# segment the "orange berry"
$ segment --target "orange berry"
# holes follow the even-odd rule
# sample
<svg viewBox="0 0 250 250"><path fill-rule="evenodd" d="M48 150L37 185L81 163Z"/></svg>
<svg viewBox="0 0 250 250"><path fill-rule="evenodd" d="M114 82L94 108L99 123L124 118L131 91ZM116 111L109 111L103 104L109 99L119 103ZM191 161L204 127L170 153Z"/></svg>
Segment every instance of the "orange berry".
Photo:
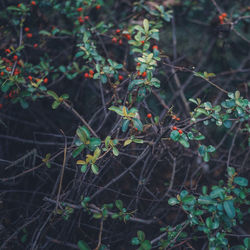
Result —
<svg viewBox="0 0 250 250"><path fill-rule="evenodd" d="M113 43L117 43L117 38L115 37L113 37L112 40Z"/></svg>
<svg viewBox="0 0 250 250"><path fill-rule="evenodd" d="M156 45L155 44L152 48L154 49L152 50L158 50L158 46Z"/></svg>
<svg viewBox="0 0 250 250"><path fill-rule="evenodd" d="M184 132L180 129L178 130L179 134L182 134Z"/></svg>
<svg viewBox="0 0 250 250"><path fill-rule="evenodd" d="M28 76L28 78L31 82L32 80L32 76Z"/></svg>
<svg viewBox="0 0 250 250"><path fill-rule="evenodd" d="M43 83L44 81L44 84L48 83L48 78L44 78Z"/></svg>
<svg viewBox="0 0 250 250"><path fill-rule="evenodd" d="M220 15L219 18L220 21L223 21L224 17L223 19L223 16Z"/></svg>
<svg viewBox="0 0 250 250"><path fill-rule="evenodd" d="M31 1L31 5L35 6L36 4L36 2L35 1Z"/></svg>
<svg viewBox="0 0 250 250"><path fill-rule="evenodd" d="M222 13L221 16L225 18L227 17L227 13Z"/></svg>
<svg viewBox="0 0 250 250"><path fill-rule="evenodd" d="M179 121L180 121L180 118L177 117L176 120Z"/></svg>
<svg viewBox="0 0 250 250"><path fill-rule="evenodd" d="M143 76L145 78L147 75L146 71L145 73L144 71L142 74L142 78Z"/></svg>
<svg viewBox="0 0 250 250"><path fill-rule="evenodd" d="M172 127L173 130L177 130L177 127L175 126Z"/></svg>
<svg viewBox="0 0 250 250"><path fill-rule="evenodd" d="M16 55L14 55L13 58L14 61L17 61L18 60L18 56Z"/></svg>
<svg viewBox="0 0 250 250"><path fill-rule="evenodd" d="M39 47L38 46L38 44L36 43L32 46L35 48Z"/></svg>
<svg viewBox="0 0 250 250"><path fill-rule="evenodd" d="M25 32L29 32L30 30L30 28L29 27L25 27L24 30Z"/></svg>
<svg viewBox="0 0 250 250"><path fill-rule="evenodd" d="M118 77L121 82L123 79L124 79L122 75L119 75Z"/></svg>
<svg viewBox="0 0 250 250"><path fill-rule="evenodd" d="M32 38L33 34L32 36L32 33L27 33L26 36L28 38Z"/></svg>
<svg viewBox="0 0 250 250"><path fill-rule="evenodd" d="M101 7L101 5L97 5L96 8L98 11Z"/></svg>
<svg viewBox="0 0 250 250"><path fill-rule="evenodd" d="M122 45L123 43L121 39L119 41L119 45Z"/></svg>
<svg viewBox="0 0 250 250"><path fill-rule="evenodd" d="M78 10L76 11L80 12L84 9L81 7L76 9Z"/></svg>
<svg viewBox="0 0 250 250"><path fill-rule="evenodd" d="M172 118L173 119L175 120L176 119L176 115L173 115Z"/></svg>
<svg viewBox="0 0 250 250"><path fill-rule="evenodd" d="M90 68L89 73L90 75L94 75L94 71L91 69Z"/></svg>
<svg viewBox="0 0 250 250"><path fill-rule="evenodd" d="M152 118L152 114L150 113L148 113L147 116L147 118L150 118L148 119Z"/></svg>
<svg viewBox="0 0 250 250"><path fill-rule="evenodd" d="M85 73L84 76L85 78L89 78L89 74L87 73Z"/></svg>
<svg viewBox="0 0 250 250"><path fill-rule="evenodd" d="M118 34L122 31L119 29L117 29L116 32Z"/></svg>

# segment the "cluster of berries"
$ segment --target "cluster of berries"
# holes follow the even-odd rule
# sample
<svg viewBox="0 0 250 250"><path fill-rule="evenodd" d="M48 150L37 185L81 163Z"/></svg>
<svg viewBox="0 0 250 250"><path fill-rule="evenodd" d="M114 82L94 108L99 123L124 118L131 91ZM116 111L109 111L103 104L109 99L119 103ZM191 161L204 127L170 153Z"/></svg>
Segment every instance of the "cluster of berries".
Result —
<svg viewBox="0 0 250 250"><path fill-rule="evenodd" d="M117 29L116 31L116 35L118 36L114 36L112 39L112 43L119 43L117 44L121 45L123 44L122 37L126 38L127 40L131 40L131 35L127 33L124 33L122 34L120 29Z"/></svg>
<svg viewBox="0 0 250 250"><path fill-rule="evenodd" d="M26 37L28 38L32 38L33 34L31 33L30 32L30 28L29 27L25 27L24 30L26 33Z"/></svg>
<svg viewBox="0 0 250 250"><path fill-rule="evenodd" d="M173 126L172 129L174 130L178 130L179 134L183 134L183 132L180 128L179 130L176 126Z"/></svg>
<svg viewBox="0 0 250 250"><path fill-rule="evenodd" d="M225 13L221 13L223 14L219 15L219 18L220 24L224 24L224 21L227 16L227 14Z"/></svg>
<svg viewBox="0 0 250 250"><path fill-rule="evenodd" d="M44 84L47 84L48 82L48 78L44 78L43 81ZM28 78L31 82L33 79L33 77L29 75ZM42 79L37 79L39 78L35 79L36 81L37 82L38 82Z"/></svg>
<svg viewBox="0 0 250 250"><path fill-rule="evenodd" d="M90 69L88 74L87 71L84 75L85 78L93 78L94 74L94 71L91 69Z"/></svg>
<svg viewBox="0 0 250 250"><path fill-rule="evenodd" d="M173 115L172 118L174 120L180 121L180 118L175 115Z"/></svg>
<svg viewBox="0 0 250 250"><path fill-rule="evenodd" d="M4 57L2 59L5 63L7 67L5 68L7 72L11 72L12 70L13 62L16 62L17 60L17 65L20 66L21 66L20 60L19 62L18 60L18 56L16 55L14 55L12 59L13 61L10 60ZM17 66L12 74L16 75L20 74L20 70ZM7 55L11 53L11 50L9 49L5 49L5 51ZM4 76L4 72L2 71L0 74L2 76Z"/></svg>

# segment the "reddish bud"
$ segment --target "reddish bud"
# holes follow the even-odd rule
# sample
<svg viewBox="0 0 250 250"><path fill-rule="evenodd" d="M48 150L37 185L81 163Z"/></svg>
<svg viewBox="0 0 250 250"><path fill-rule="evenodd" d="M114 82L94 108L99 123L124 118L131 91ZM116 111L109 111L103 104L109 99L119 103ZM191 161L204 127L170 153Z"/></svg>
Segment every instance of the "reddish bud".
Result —
<svg viewBox="0 0 250 250"><path fill-rule="evenodd" d="M113 43L117 43L117 38L115 37L113 37L112 40Z"/></svg>
<svg viewBox="0 0 250 250"><path fill-rule="evenodd" d="M158 50L158 46L156 45L155 44L152 48L154 49L152 50Z"/></svg>

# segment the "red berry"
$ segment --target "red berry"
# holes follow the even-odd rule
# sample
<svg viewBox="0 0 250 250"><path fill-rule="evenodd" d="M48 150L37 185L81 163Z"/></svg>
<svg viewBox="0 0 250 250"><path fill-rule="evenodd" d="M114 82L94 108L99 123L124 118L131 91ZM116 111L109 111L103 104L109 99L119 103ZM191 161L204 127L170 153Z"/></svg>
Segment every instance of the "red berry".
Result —
<svg viewBox="0 0 250 250"><path fill-rule="evenodd" d="M221 16L225 18L227 17L227 14L226 13L222 13Z"/></svg>
<svg viewBox="0 0 250 250"><path fill-rule="evenodd" d="M28 78L31 82L32 80L32 76L28 76Z"/></svg>
<svg viewBox="0 0 250 250"><path fill-rule="evenodd" d="M27 33L26 36L28 38L32 38L33 34L32 36L32 33Z"/></svg>
<svg viewBox="0 0 250 250"><path fill-rule="evenodd" d="M122 45L123 43L121 39L119 41L119 45Z"/></svg>
<svg viewBox="0 0 250 250"><path fill-rule="evenodd" d="M94 75L94 71L91 69L90 68L89 73L90 75Z"/></svg>
<svg viewBox="0 0 250 250"><path fill-rule="evenodd" d="M127 40L131 40L131 37L128 33L126 36Z"/></svg>
<svg viewBox="0 0 250 250"><path fill-rule="evenodd" d="M173 130L177 130L177 127L175 126L172 127Z"/></svg>
<svg viewBox="0 0 250 250"><path fill-rule="evenodd" d="M122 75L118 75L120 76L118 77L121 82L123 79L124 79Z"/></svg>
<svg viewBox="0 0 250 250"><path fill-rule="evenodd" d="M177 121L180 121L180 118L176 118Z"/></svg>
<svg viewBox="0 0 250 250"><path fill-rule="evenodd" d="M21 3L20 3L16 6L20 8L21 7Z"/></svg>
<svg viewBox="0 0 250 250"><path fill-rule="evenodd" d="M76 9L78 10L76 11L80 12L84 9L81 7Z"/></svg>
<svg viewBox="0 0 250 250"><path fill-rule="evenodd" d="M139 77L141 75L140 71L138 71L137 74Z"/></svg>
<svg viewBox="0 0 250 250"><path fill-rule="evenodd" d="M6 49L5 52L9 54L10 52L11 54L11 50L10 49Z"/></svg>
<svg viewBox="0 0 250 250"><path fill-rule="evenodd" d="M7 66L6 71L10 72L12 70L10 69L12 68L8 67Z"/></svg>
<svg viewBox="0 0 250 250"><path fill-rule="evenodd" d="M31 1L31 5L35 6L36 4L36 2L35 1Z"/></svg>
<svg viewBox="0 0 250 250"><path fill-rule="evenodd" d="M142 42L141 40L141 44L144 44L145 43L144 39Z"/></svg>
<svg viewBox="0 0 250 250"><path fill-rule="evenodd" d="M98 11L101 7L101 5L97 5L96 8Z"/></svg>
<svg viewBox="0 0 250 250"><path fill-rule="evenodd" d="M142 78L143 76L145 78L147 75L146 71L145 73L144 71L142 74Z"/></svg>
<svg viewBox="0 0 250 250"><path fill-rule="evenodd" d="M117 29L116 32L118 34L122 31L119 29Z"/></svg>
<svg viewBox="0 0 250 250"><path fill-rule="evenodd" d="M147 118L150 118L148 119L152 118L152 114L150 113L148 113L147 116Z"/></svg>
<svg viewBox="0 0 250 250"><path fill-rule="evenodd" d="M38 46L38 44L36 43L32 46L35 48L39 47Z"/></svg>
<svg viewBox="0 0 250 250"><path fill-rule="evenodd" d="M3 76L4 76L4 72L1 72L0 75Z"/></svg>
<svg viewBox="0 0 250 250"><path fill-rule="evenodd" d="M84 76L85 78L89 78L89 74L87 73L85 73Z"/></svg>
<svg viewBox="0 0 250 250"><path fill-rule="evenodd" d="M44 81L44 84L48 83L48 78L44 78L43 83Z"/></svg>
<svg viewBox="0 0 250 250"><path fill-rule="evenodd" d="M113 43L117 43L117 38L115 37L113 37L112 40Z"/></svg>
<svg viewBox="0 0 250 250"><path fill-rule="evenodd" d="M14 55L13 58L14 61L17 61L18 60L18 56L16 55Z"/></svg>
<svg viewBox="0 0 250 250"><path fill-rule="evenodd" d="M138 66L142 65L138 62L137 65Z"/></svg>
<svg viewBox="0 0 250 250"><path fill-rule="evenodd" d="M178 130L179 134L182 134L184 132L180 129Z"/></svg>
<svg viewBox="0 0 250 250"><path fill-rule="evenodd" d="M84 23L84 21L81 16L77 18L79 19L78 20L80 24Z"/></svg>
<svg viewBox="0 0 250 250"><path fill-rule="evenodd" d="M29 32L30 30L30 28L29 27L25 27L24 30L25 32Z"/></svg>
<svg viewBox="0 0 250 250"><path fill-rule="evenodd" d="M3 107L3 104L0 104L0 109L4 108Z"/></svg>
<svg viewBox="0 0 250 250"><path fill-rule="evenodd" d="M158 50L158 46L156 45L155 44L152 48L154 49L152 50Z"/></svg>
<svg viewBox="0 0 250 250"><path fill-rule="evenodd" d="M89 20L89 16L85 16L84 18L85 20Z"/></svg>

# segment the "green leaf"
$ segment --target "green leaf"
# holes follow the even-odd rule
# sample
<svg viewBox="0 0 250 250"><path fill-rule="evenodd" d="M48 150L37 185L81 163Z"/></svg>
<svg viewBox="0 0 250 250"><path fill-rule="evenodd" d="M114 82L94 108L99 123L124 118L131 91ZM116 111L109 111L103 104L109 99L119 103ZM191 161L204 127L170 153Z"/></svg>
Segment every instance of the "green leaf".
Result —
<svg viewBox="0 0 250 250"><path fill-rule="evenodd" d="M243 242L244 242L245 247L248 249L250 249L250 238L245 238Z"/></svg>
<svg viewBox="0 0 250 250"><path fill-rule="evenodd" d="M47 94L51 96L56 100L60 99L59 98L58 95L53 91L49 90L48 89Z"/></svg>
<svg viewBox="0 0 250 250"><path fill-rule="evenodd" d="M234 218L235 216L235 210L233 200L227 200L223 202L223 206L225 211L229 218Z"/></svg>
<svg viewBox="0 0 250 250"><path fill-rule="evenodd" d="M194 196L192 195L188 195L184 197L181 201L186 205L191 205L195 204L196 200Z"/></svg>
<svg viewBox="0 0 250 250"><path fill-rule="evenodd" d="M189 142L184 138L181 136L179 140L179 141L185 148L189 148L190 146Z"/></svg>
<svg viewBox="0 0 250 250"><path fill-rule="evenodd" d="M80 250L91 250L87 244L88 243L83 242L85 241L80 240L80 242L79 240L77 244Z"/></svg>
<svg viewBox="0 0 250 250"><path fill-rule="evenodd" d="M143 125L139 119L135 118L133 118L132 121L133 121L133 125L140 131L143 131Z"/></svg>
<svg viewBox="0 0 250 250"><path fill-rule="evenodd" d="M170 135L170 138L174 141L178 141L180 137L180 135L178 131L177 130L173 130Z"/></svg>
<svg viewBox="0 0 250 250"><path fill-rule="evenodd" d="M87 164L83 164L85 165L82 165L81 170L82 173L85 173L87 169Z"/></svg>
<svg viewBox="0 0 250 250"><path fill-rule="evenodd" d="M122 112L121 108L115 107L116 106L112 106L109 108L108 109L117 113L118 115L123 116L123 112Z"/></svg>
<svg viewBox="0 0 250 250"><path fill-rule="evenodd" d="M127 119L123 121L122 128L122 132L126 132L128 128L130 121L131 120L127 120Z"/></svg>
<svg viewBox="0 0 250 250"><path fill-rule="evenodd" d="M88 146L91 151L94 151L96 148L97 147L101 145L101 141L100 138L96 138L94 137L89 139L90 143Z"/></svg>
<svg viewBox="0 0 250 250"><path fill-rule="evenodd" d="M112 151L115 156L118 156L119 154L119 152L117 148L115 147L113 147Z"/></svg>
<svg viewBox="0 0 250 250"><path fill-rule="evenodd" d="M61 103L62 102L56 101L55 100L52 104L52 109L54 109L58 108Z"/></svg>
<svg viewBox="0 0 250 250"><path fill-rule="evenodd" d="M217 188L211 192L209 196L213 199L216 198L221 197L223 194L224 196L225 190L221 188Z"/></svg>
<svg viewBox="0 0 250 250"><path fill-rule="evenodd" d="M143 139L133 139L133 142L137 143L142 144L144 143Z"/></svg>
<svg viewBox="0 0 250 250"><path fill-rule="evenodd" d="M83 143L82 145L73 151L72 154L73 158L76 158L82 151L85 147L85 146Z"/></svg>
<svg viewBox="0 0 250 250"><path fill-rule="evenodd" d="M145 236L144 232L139 230L138 232L137 230L137 236L138 238L141 242L145 240Z"/></svg>
<svg viewBox="0 0 250 250"><path fill-rule="evenodd" d="M213 200L208 196L200 196L198 199L198 203L204 205L209 205L214 204L217 202Z"/></svg>
<svg viewBox="0 0 250 250"><path fill-rule="evenodd" d="M248 186L248 180L246 178L242 177L235 177L233 182L236 184L240 185L238 186L243 186L244 187Z"/></svg>
<svg viewBox="0 0 250 250"><path fill-rule="evenodd" d="M91 168L92 172L96 175L98 174L99 170L97 166L98 165L92 164L91 163Z"/></svg>
<svg viewBox="0 0 250 250"><path fill-rule="evenodd" d="M129 139L124 142L124 146L126 146L132 143L132 141L133 140Z"/></svg>
<svg viewBox="0 0 250 250"><path fill-rule="evenodd" d="M150 250L152 248L151 244L149 240L146 240L142 242L141 247L143 250Z"/></svg>
<svg viewBox="0 0 250 250"><path fill-rule="evenodd" d="M139 245L140 243L139 239L137 237L133 237L135 238L132 238L131 243L133 245Z"/></svg>
<svg viewBox="0 0 250 250"><path fill-rule="evenodd" d="M148 33L149 29L149 21L146 19L144 19L143 24L145 32Z"/></svg>
<svg viewBox="0 0 250 250"><path fill-rule="evenodd" d="M179 201L175 198L171 198L168 200L168 204L171 206L175 206L173 205L179 204Z"/></svg>
<svg viewBox="0 0 250 250"><path fill-rule="evenodd" d="M207 152L214 152L216 149L211 145L210 144L207 148Z"/></svg>
<svg viewBox="0 0 250 250"><path fill-rule="evenodd" d="M115 203L116 207L120 210L122 210L123 206L123 202L120 200L116 200Z"/></svg>

